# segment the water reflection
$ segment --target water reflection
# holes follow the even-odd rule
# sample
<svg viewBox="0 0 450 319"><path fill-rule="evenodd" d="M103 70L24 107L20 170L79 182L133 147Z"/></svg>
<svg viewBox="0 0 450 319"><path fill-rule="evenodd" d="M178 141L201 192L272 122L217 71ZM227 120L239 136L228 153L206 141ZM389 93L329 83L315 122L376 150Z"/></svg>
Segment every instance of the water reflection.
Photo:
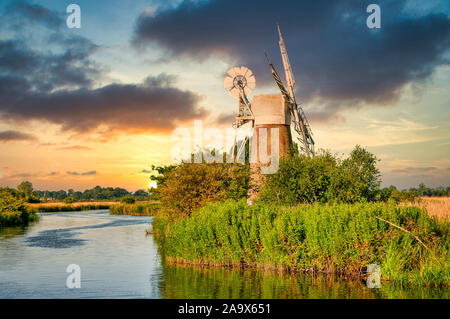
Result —
<svg viewBox="0 0 450 319"><path fill-rule="evenodd" d="M388 283L382 284L381 289L369 289L363 281L357 279L325 275L294 274L248 269L232 269L191 267L165 264L163 268L163 275L164 279L161 288L161 295L165 298L198 298L251 299L255 298L280 299L365 299L392 298L449 298L449 290L444 288L410 288L395 286Z"/></svg>
<svg viewBox="0 0 450 319"><path fill-rule="evenodd" d="M28 230L30 226L10 226L8 227L0 227L0 240L5 239L7 239L23 235L25 235Z"/></svg>

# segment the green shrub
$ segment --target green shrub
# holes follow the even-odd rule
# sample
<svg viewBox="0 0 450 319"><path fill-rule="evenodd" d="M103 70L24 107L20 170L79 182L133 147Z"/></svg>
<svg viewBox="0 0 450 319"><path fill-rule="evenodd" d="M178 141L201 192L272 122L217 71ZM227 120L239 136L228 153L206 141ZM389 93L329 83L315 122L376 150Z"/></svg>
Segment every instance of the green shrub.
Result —
<svg viewBox="0 0 450 319"><path fill-rule="evenodd" d="M330 186L330 179L336 167L336 159L328 152L323 151L316 156L310 157L300 155L284 157L280 160L280 164L277 173L266 176L266 183L262 188L259 197L260 201L271 202L275 202L292 205L300 203L325 202L327 199L327 192Z"/></svg>
<svg viewBox="0 0 450 319"><path fill-rule="evenodd" d="M73 196L68 196L70 197L67 197L62 201L67 204L71 204L75 202L75 200Z"/></svg>
<svg viewBox="0 0 450 319"><path fill-rule="evenodd" d="M295 155L281 159L279 169L275 174L267 175L266 182L261 191L260 196L260 201L294 205L301 203L328 202L339 202L350 203L375 200L379 186L379 171L376 166L377 159L374 155L357 145L348 158L341 160L327 151L322 151L312 158L304 155Z"/></svg>
<svg viewBox="0 0 450 319"><path fill-rule="evenodd" d="M193 164L183 164L176 166L172 166L162 174L165 176L160 177L160 183L155 191L156 197L160 200L162 208L172 214L177 215L189 215L193 210L204 206L208 202L215 202L225 200L229 198L234 199L239 199L247 196L249 177L249 169L248 165L231 164L209 164L205 163Z"/></svg>
<svg viewBox="0 0 450 319"><path fill-rule="evenodd" d="M396 203L405 202L414 202L417 198L417 193L413 190L407 190L399 191L396 187L391 185L391 186L386 188L380 189L377 195L377 199L385 202L392 201Z"/></svg>
<svg viewBox="0 0 450 319"><path fill-rule="evenodd" d="M135 202L135 198L129 195L127 196L125 196L120 199L120 202L124 204L134 204Z"/></svg>
<svg viewBox="0 0 450 319"><path fill-rule="evenodd" d="M22 198L16 196L15 192L13 190L6 188L0 188L0 226L18 225L25 224L29 222L37 219L37 216L33 213L27 210L27 209Z"/></svg>

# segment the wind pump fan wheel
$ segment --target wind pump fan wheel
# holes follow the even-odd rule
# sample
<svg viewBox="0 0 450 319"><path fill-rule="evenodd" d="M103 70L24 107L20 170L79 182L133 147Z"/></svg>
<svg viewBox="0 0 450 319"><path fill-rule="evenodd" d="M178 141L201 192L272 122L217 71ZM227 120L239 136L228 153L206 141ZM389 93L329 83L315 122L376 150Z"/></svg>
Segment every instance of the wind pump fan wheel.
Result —
<svg viewBox="0 0 450 319"><path fill-rule="evenodd" d="M255 78L251 70L244 66L239 67L234 67L228 71L224 81L224 87L232 97L239 98L241 87L246 96L252 91L250 90L255 88L256 84Z"/></svg>

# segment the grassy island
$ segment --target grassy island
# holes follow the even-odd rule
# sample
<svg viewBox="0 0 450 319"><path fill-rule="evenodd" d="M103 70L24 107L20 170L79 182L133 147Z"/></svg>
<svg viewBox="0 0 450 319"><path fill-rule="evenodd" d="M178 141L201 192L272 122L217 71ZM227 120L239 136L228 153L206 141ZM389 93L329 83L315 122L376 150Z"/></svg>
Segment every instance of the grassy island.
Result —
<svg viewBox="0 0 450 319"><path fill-rule="evenodd" d="M257 204L249 207L244 201L236 202L228 201L224 203L210 204L189 216L177 220L158 216L153 222L154 233L168 260L180 263L242 267L253 267L300 271L364 275L368 264L377 264L381 266L383 279L401 283L424 285L450 286L449 249L449 222L430 218L424 210L416 207L379 203L334 204L306 205L295 207L284 207L268 204ZM375 217L389 221L412 233L405 232ZM416 240L412 234L422 239L423 244Z"/></svg>
<svg viewBox="0 0 450 319"><path fill-rule="evenodd" d="M265 177L265 183L259 191L259 197L251 207L245 201L247 190L253 186L249 180L249 165L213 164L184 164L158 168L158 188L155 194L162 203L153 221L153 231L166 260L170 262L206 266L219 266L352 275L366 277L369 264L377 264L381 270L381 279L403 284L446 287L450 286L449 250L450 246L448 217L440 211L445 209L446 200L430 205L431 201L420 201L424 187L417 190L399 191L393 186L380 190L380 174L376 165L378 158L357 145L347 158L343 159L323 150L311 158L295 154L281 159L278 172ZM433 213L427 212L428 208L434 208Z"/></svg>

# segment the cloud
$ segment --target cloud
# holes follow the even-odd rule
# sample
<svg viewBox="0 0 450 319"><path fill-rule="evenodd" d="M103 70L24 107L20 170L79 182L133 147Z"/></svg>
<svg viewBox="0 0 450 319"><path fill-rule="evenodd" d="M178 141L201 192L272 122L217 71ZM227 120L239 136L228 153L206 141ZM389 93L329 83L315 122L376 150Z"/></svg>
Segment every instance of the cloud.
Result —
<svg viewBox="0 0 450 319"><path fill-rule="evenodd" d="M436 167L407 167L405 168L399 169L395 169L391 170L391 173L398 174L416 175L431 174L437 173L440 169Z"/></svg>
<svg viewBox="0 0 450 319"><path fill-rule="evenodd" d="M6 8L5 13L0 18L5 22L4 26L7 36L0 38L0 75L11 75L23 79L26 85L24 89L35 89L41 91L50 91L61 88L92 87L93 83L102 75L104 70L92 60L91 55L100 47L91 41L85 38L54 27L62 25L62 16L41 6L29 4L22 2L16 2ZM47 26L44 30L38 29L42 26Z"/></svg>
<svg viewBox="0 0 450 319"><path fill-rule="evenodd" d="M26 3L21 1L17 1L12 3L6 7L6 13L9 17L23 22L25 17L27 21L36 22L44 25L50 28L58 28L62 26L64 22L63 18L52 11L39 5Z"/></svg>
<svg viewBox="0 0 450 319"><path fill-rule="evenodd" d="M97 171L93 170L91 171L79 173L77 172L67 171L67 174L76 176L80 176L95 175L97 174Z"/></svg>
<svg viewBox="0 0 450 319"><path fill-rule="evenodd" d="M140 83L126 84L115 83L99 86L94 86L104 74L104 68L92 59L92 55L99 46L84 38L56 28L56 32L49 28L39 46L46 46L46 50L32 49L25 40L32 30L22 28L14 37L7 39L0 39L0 119L12 122L26 122L32 120L37 120L59 125L62 130L82 134L98 133L106 137L119 132L134 133L158 131L169 131L176 127L177 123L205 117L209 114L205 109L199 106L202 97L193 92L179 89L175 86L176 76L164 73L154 76L149 76ZM4 19L26 20L39 26L57 25L61 23L59 14L38 5L32 5L20 2L8 7L7 12L12 14Z"/></svg>
<svg viewBox="0 0 450 319"><path fill-rule="evenodd" d="M300 101L307 102L318 99L325 103L332 102L320 111L326 114L335 113L341 108L356 108L366 104L383 104L396 102L406 83L423 83L438 66L449 62L443 57L450 47L450 19L445 12L430 12L422 14L407 14L405 1L377 1L381 8L382 29L368 29L366 25L366 8L372 1L358 1L348 0L304 1L218 0L213 1L184 1L178 6L148 14L144 12L137 18L133 42L136 47L143 48L147 45L157 44L167 50L167 55L183 58L187 57L201 61L211 56L228 58L230 65L247 65L254 71L258 85L275 85L263 54L266 49L281 74L282 69L275 24L280 23L297 83L297 94Z"/></svg>
<svg viewBox="0 0 450 319"><path fill-rule="evenodd" d="M90 147L78 145L74 145L75 146L60 147L56 149L60 150L93 150Z"/></svg>
<svg viewBox="0 0 450 319"><path fill-rule="evenodd" d="M235 121L236 115L237 114L228 114L222 113L218 115L215 121L219 124L225 124L229 125L231 123Z"/></svg>
<svg viewBox="0 0 450 319"><path fill-rule="evenodd" d="M8 176L8 178L22 178L31 177L32 175L33 174L25 173L18 173L20 174L16 174Z"/></svg>
<svg viewBox="0 0 450 319"><path fill-rule="evenodd" d="M36 141L37 139L34 135L17 131L11 130L7 131L4 131L0 132L0 142L20 141Z"/></svg>
<svg viewBox="0 0 450 319"><path fill-rule="evenodd" d="M13 79L15 84L23 86L24 91L31 90L37 90L43 92L49 92L56 89L63 89L81 87L87 88L92 87L94 80L98 78L102 73L101 68L88 58L95 51L96 46L89 41L68 43L64 53L56 53L48 52L42 53L27 47L21 39L10 39L8 40L0 40L0 73L4 77L8 76ZM59 45L66 46L62 41Z"/></svg>
<svg viewBox="0 0 450 319"><path fill-rule="evenodd" d="M152 173L152 170L148 170L144 169L140 172L145 173Z"/></svg>
<svg viewBox="0 0 450 319"><path fill-rule="evenodd" d="M204 117L209 113L197 105L202 98L193 92L181 90L171 86L167 86L167 78L161 75L156 77L148 77L142 84L111 84L95 89L62 90L49 93L45 92L37 92L33 90L23 91L17 80L11 77L0 77L0 116L6 118L18 121L31 120L41 120L60 125L63 130L80 133L93 132L102 126L107 128L108 132L115 131L137 132L163 130L167 131L173 129L178 121L186 121Z"/></svg>

